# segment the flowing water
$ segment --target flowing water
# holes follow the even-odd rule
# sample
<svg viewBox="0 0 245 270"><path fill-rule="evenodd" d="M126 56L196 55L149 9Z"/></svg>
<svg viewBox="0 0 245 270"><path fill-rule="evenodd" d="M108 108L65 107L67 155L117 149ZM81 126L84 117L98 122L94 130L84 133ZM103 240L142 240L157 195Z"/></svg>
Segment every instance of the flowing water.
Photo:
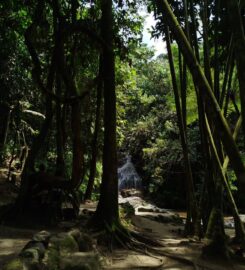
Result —
<svg viewBox="0 0 245 270"><path fill-rule="evenodd" d="M141 189L142 185L142 183L141 179L136 170L131 160L131 156L127 156L127 158L126 162L123 166L118 169L119 186L119 190L124 189Z"/></svg>

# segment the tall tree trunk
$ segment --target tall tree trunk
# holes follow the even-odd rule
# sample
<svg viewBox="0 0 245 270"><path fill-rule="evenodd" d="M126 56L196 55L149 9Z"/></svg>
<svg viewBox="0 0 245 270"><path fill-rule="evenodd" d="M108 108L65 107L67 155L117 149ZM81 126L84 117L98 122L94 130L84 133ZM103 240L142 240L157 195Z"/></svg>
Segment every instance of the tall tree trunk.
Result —
<svg viewBox="0 0 245 270"><path fill-rule="evenodd" d="M185 169L186 173L186 182L187 204L187 208L189 219L186 223L186 233L190 234L191 233L190 221L192 220L194 226L194 233L199 236L200 231L199 230L199 226L197 218L198 218L198 212L194 189L193 179L192 175L191 166L189 158L187 141L184 123L182 114L178 88L173 59L170 41L170 37L168 28L167 26L165 33L169 61L171 73L173 89L174 90L175 102L178 120L179 129L184 158Z"/></svg>
<svg viewBox="0 0 245 270"><path fill-rule="evenodd" d="M208 38L208 20L207 15L208 5L207 0L204 0L203 7L202 17L203 29L203 41L204 59L204 69L206 78L207 78L210 85L213 89L213 84L211 72L210 63L210 52Z"/></svg>
<svg viewBox="0 0 245 270"><path fill-rule="evenodd" d="M241 193L245 191L245 168L235 142L232 137L231 132L226 120L222 114L221 110L212 90L205 76L201 67L198 62L184 33L172 11L169 5L167 0L159 0L156 1L159 11L162 12L164 19L166 19L167 23L170 27L174 35L185 58L191 73L193 77L194 83L198 86L200 90L200 94L206 98L209 103L213 118L217 125L219 134L226 151L230 158L232 166L236 174L238 180L239 188Z"/></svg>
<svg viewBox="0 0 245 270"><path fill-rule="evenodd" d="M102 16L101 21L101 33L104 39L106 46L103 47L103 70L104 92L104 136L103 159L103 171L100 197L95 216L101 225L107 225L111 227L119 222L118 203L118 186L117 163L117 154L116 131L116 104L115 81L115 60L113 47L113 28L114 22L112 8L112 0L102 0L101 3Z"/></svg>
<svg viewBox="0 0 245 270"><path fill-rule="evenodd" d="M72 177L71 184L73 188L78 188L81 183L82 183L84 163L83 148L82 140L81 127L81 102L80 100L76 100L72 105L71 112L71 119L72 139L72 151L73 155L72 164Z"/></svg>
<svg viewBox="0 0 245 270"><path fill-rule="evenodd" d="M102 81L100 80L98 85L97 88L97 95L96 106L95 123L94 132L92 142L92 152L90 164L90 168L88 184L86 190L84 198L84 200L88 200L91 199L94 183L96 171L96 167L98 150L98 137L100 128L101 116L101 110L102 90Z"/></svg>
<svg viewBox="0 0 245 270"><path fill-rule="evenodd" d="M227 92L227 88L229 80L230 72L234 73L233 72L234 64L234 53L233 40L233 36L231 36L229 45L228 50L229 53L228 56L225 68L225 72L224 77L221 94L219 103L221 108L223 108L224 100L225 100L225 96Z"/></svg>
<svg viewBox="0 0 245 270"><path fill-rule="evenodd" d="M61 103L57 101L56 104L56 145L57 149L56 168L56 175L64 177L65 175L65 169L64 150L64 136L63 138L64 133L62 129L66 127L62 126L62 112ZM61 81L59 76L57 73L56 80L56 93L59 97L61 94Z"/></svg>
<svg viewBox="0 0 245 270"><path fill-rule="evenodd" d="M180 87L181 105L183 120L184 129L186 130L187 126L187 113L186 104L186 100L187 94L186 96L187 88L187 67L185 62L184 60L182 65L182 56L180 50L179 51L179 71Z"/></svg>
<svg viewBox="0 0 245 270"><path fill-rule="evenodd" d="M219 80L220 76L220 72L219 53L219 39L218 41L219 35L219 25L220 7L220 0L215 0L215 15L214 22L215 20L214 40L215 38L214 45L214 92L215 96L218 101L220 100L220 84Z"/></svg>

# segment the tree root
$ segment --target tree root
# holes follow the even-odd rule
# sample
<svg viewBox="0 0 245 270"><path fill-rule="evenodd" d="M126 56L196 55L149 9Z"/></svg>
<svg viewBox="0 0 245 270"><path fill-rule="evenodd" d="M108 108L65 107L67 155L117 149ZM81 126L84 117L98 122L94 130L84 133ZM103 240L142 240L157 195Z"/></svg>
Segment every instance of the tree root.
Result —
<svg viewBox="0 0 245 270"><path fill-rule="evenodd" d="M179 261L179 262L192 267L196 270L216 270L191 260L178 255L175 255L165 251L156 249L156 247L166 247L158 241L153 240L146 237L136 232L132 232L128 231L127 240L125 243L125 237L126 237L123 232L124 243L123 241L123 247L126 249L131 250L144 255L161 260L162 261L159 257L160 256L168 257L169 258L174 260ZM158 269L162 267L164 263L162 262L161 266L150 267L146 267L143 269ZM122 233L122 232L119 231L119 235L116 236L117 239L119 239Z"/></svg>
<svg viewBox="0 0 245 270"><path fill-rule="evenodd" d="M140 267L143 269L160 269L164 264L160 257L164 256L171 259L192 267L196 270L214 270L216 269L204 265L200 262L195 261L183 257L178 255L172 254L166 251L157 249L157 248L162 247L162 248L166 247L164 244L157 240L151 239L135 231L128 230L119 223L117 226L111 227L107 225L105 226L104 235L107 239L107 245L105 245L110 247L110 251L113 252L113 248L117 247L136 252L159 260L163 263L160 265L152 267L147 266L145 267ZM237 255L236 257L232 256L232 259L238 260ZM243 261L240 257L239 260L240 262L244 262L245 258Z"/></svg>
<svg viewBox="0 0 245 270"><path fill-rule="evenodd" d="M194 267L195 270L199 270L200 269L198 265L194 262L188 259L184 258L180 256L174 255L164 251L160 251L155 248L158 247L165 247L163 244L156 240L153 240L146 237L134 231L129 231L127 230L123 227L114 229L113 232L108 226L107 230L108 229L110 234L111 240L113 239L117 241L122 248L136 252L159 260L162 262L161 265L150 267L147 266L143 268L146 269L160 269L163 265L162 259L158 257L160 256L164 256L174 260L176 260L187 265ZM207 269L214 270L209 268L205 268L201 265L202 269ZM112 244L110 246L110 250L113 251ZM155 254L160 255L156 256Z"/></svg>

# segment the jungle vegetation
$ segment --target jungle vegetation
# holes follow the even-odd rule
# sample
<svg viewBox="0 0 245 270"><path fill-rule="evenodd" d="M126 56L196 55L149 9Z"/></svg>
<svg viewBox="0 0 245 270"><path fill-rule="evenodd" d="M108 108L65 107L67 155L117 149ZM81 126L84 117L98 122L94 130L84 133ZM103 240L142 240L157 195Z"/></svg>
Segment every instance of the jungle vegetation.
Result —
<svg viewBox="0 0 245 270"><path fill-rule="evenodd" d="M245 244L244 226L238 213L245 210L245 173L244 160L245 124L242 120L245 116L245 69L244 2L236 0L168 0L121 0L117 1L107 0L94 1L78 0L10 0L0 2L0 165L10 168L9 181L14 181L10 170L18 170L21 176L19 195L15 203L1 218L9 219L28 215L34 189L57 188L70 193L75 213L79 200L98 199L99 203L95 214L92 218L92 223L101 228L118 228L119 238L124 236L118 210L118 183L117 168L129 153L143 181L144 194L162 206L178 209L184 206L187 213L185 234L211 239L204 252L208 254L216 250L223 256L227 256L228 250L224 228L224 211L233 214L237 241L243 248ZM141 8L154 16L156 23L151 32L153 38L159 38L165 41L166 47L158 57L153 56L155 51L142 42L144 19ZM58 215L58 206L48 218Z"/></svg>

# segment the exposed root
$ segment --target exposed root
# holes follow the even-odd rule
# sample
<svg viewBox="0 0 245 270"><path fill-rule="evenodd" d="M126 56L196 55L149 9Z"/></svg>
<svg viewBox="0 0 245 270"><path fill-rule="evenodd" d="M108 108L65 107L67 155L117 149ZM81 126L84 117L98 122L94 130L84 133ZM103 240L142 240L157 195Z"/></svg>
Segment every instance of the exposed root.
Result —
<svg viewBox="0 0 245 270"><path fill-rule="evenodd" d="M176 260L187 265L194 267L195 270L200 270L199 266L194 262L190 260L177 255L174 255L164 251L160 251L155 247L164 247L164 245L158 241L150 239L134 231L128 231L123 227L119 228L119 227L113 230L107 226L107 234L106 234L110 241L110 245L106 245L110 247L110 251L113 251L113 244L117 243L121 247L153 258L163 261L158 256L164 256L174 260ZM164 265L162 261L161 265L153 267L144 267L144 269L159 269ZM210 269L201 265L202 269Z"/></svg>
<svg viewBox="0 0 245 270"><path fill-rule="evenodd" d="M109 247L110 251L113 252L113 249L119 247L128 250L134 251L137 253L145 255L159 260L162 262L161 265L152 267L142 267L142 269L160 269L164 264L160 257L166 257L192 267L196 270L214 270L216 269L205 265L201 261L188 259L179 255L173 254L163 250L159 250L159 246L161 248L167 247L164 244L157 240L151 239L144 235L135 231L131 231L127 229L119 223L115 226L116 225L110 226L106 225L103 232L104 238L107 241L105 246ZM237 261L244 262L245 259L234 256L234 252L232 257L231 255L231 259L235 259Z"/></svg>

